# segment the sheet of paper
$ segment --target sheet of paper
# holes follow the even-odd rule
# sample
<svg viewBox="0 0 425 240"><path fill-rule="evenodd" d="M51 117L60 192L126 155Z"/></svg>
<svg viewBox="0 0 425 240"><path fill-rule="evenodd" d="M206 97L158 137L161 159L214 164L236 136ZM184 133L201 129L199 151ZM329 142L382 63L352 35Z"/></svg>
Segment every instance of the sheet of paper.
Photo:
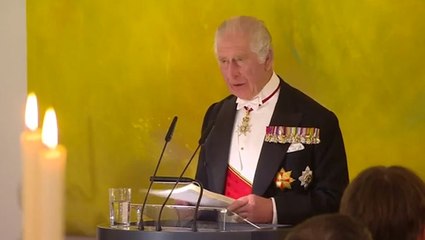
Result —
<svg viewBox="0 0 425 240"><path fill-rule="evenodd" d="M200 188L196 185L192 183L181 187L175 188L170 198L176 200L184 201L194 205L196 204L199 196ZM226 207L234 201L234 199L228 197L221 194L219 194L203 189L203 195L201 201L200 206L219 207ZM164 190L152 190L150 193L157 196L166 198L170 194L171 189Z"/></svg>

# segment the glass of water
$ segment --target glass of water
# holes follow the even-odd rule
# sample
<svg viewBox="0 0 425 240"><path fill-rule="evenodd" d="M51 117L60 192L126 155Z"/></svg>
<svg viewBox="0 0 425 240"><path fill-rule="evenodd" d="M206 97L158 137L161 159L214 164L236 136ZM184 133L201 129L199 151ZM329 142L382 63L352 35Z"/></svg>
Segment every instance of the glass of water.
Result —
<svg viewBox="0 0 425 240"><path fill-rule="evenodd" d="M131 192L131 188L110 188L109 191L110 216L110 227L128 228L130 225L130 214Z"/></svg>

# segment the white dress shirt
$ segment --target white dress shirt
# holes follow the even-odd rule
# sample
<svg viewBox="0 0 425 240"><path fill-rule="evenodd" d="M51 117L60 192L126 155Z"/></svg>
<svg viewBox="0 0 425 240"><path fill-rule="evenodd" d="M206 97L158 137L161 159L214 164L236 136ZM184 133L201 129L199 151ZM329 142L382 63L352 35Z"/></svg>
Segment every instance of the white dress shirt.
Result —
<svg viewBox="0 0 425 240"><path fill-rule="evenodd" d="M250 100L237 99L237 111L234 124L229 157L229 165L252 186L256 169L264 139L266 131L266 127L269 125L279 95L280 89L275 93L272 93L279 87L280 81L277 75L274 72L270 80L264 87L257 96ZM249 114L249 119L250 131L244 134L239 131L239 127L242 123L242 118L245 116L246 112L245 107L254 109ZM277 223L277 216L275 202L272 197L273 205L273 223ZM272 95L268 100L263 103L264 99Z"/></svg>

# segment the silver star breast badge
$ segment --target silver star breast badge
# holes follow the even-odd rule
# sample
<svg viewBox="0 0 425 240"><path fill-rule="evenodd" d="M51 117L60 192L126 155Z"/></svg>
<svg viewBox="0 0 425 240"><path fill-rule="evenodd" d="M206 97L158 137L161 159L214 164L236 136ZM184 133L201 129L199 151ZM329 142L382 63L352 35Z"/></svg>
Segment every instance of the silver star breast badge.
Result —
<svg viewBox="0 0 425 240"><path fill-rule="evenodd" d="M301 186L302 186L306 189L311 182L313 177L313 173L310 169L308 165L303 172L302 170L302 175L297 179L301 182Z"/></svg>

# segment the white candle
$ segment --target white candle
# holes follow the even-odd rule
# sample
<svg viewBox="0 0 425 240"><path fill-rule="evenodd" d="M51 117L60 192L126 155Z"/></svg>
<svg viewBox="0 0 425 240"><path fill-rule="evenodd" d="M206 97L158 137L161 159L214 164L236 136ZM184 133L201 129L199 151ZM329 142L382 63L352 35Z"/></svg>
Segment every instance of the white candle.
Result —
<svg viewBox="0 0 425 240"><path fill-rule="evenodd" d="M25 121L26 129L21 135L22 172L22 199L23 219L22 223L23 233L23 240L39 240L39 224L38 217L40 208L37 194L39 190L39 175L38 156L39 152L42 147L41 138L41 133L38 127L38 112L37 99L35 93L30 93L27 98L25 113Z"/></svg>
<svg viewBox="0 0 425 240"><path fill-rule="evenodd" d="M40 179L41 187L40 193L41 201L41 212L39 221L43 224L40 228L42 240L64 240L64 178L66 159L66 151L65 147L58 145L58 129L55 111L50 107L46 112L43 123L42 134L42 141L46 148L42 149L39 156L41 175Z"/></svg>

